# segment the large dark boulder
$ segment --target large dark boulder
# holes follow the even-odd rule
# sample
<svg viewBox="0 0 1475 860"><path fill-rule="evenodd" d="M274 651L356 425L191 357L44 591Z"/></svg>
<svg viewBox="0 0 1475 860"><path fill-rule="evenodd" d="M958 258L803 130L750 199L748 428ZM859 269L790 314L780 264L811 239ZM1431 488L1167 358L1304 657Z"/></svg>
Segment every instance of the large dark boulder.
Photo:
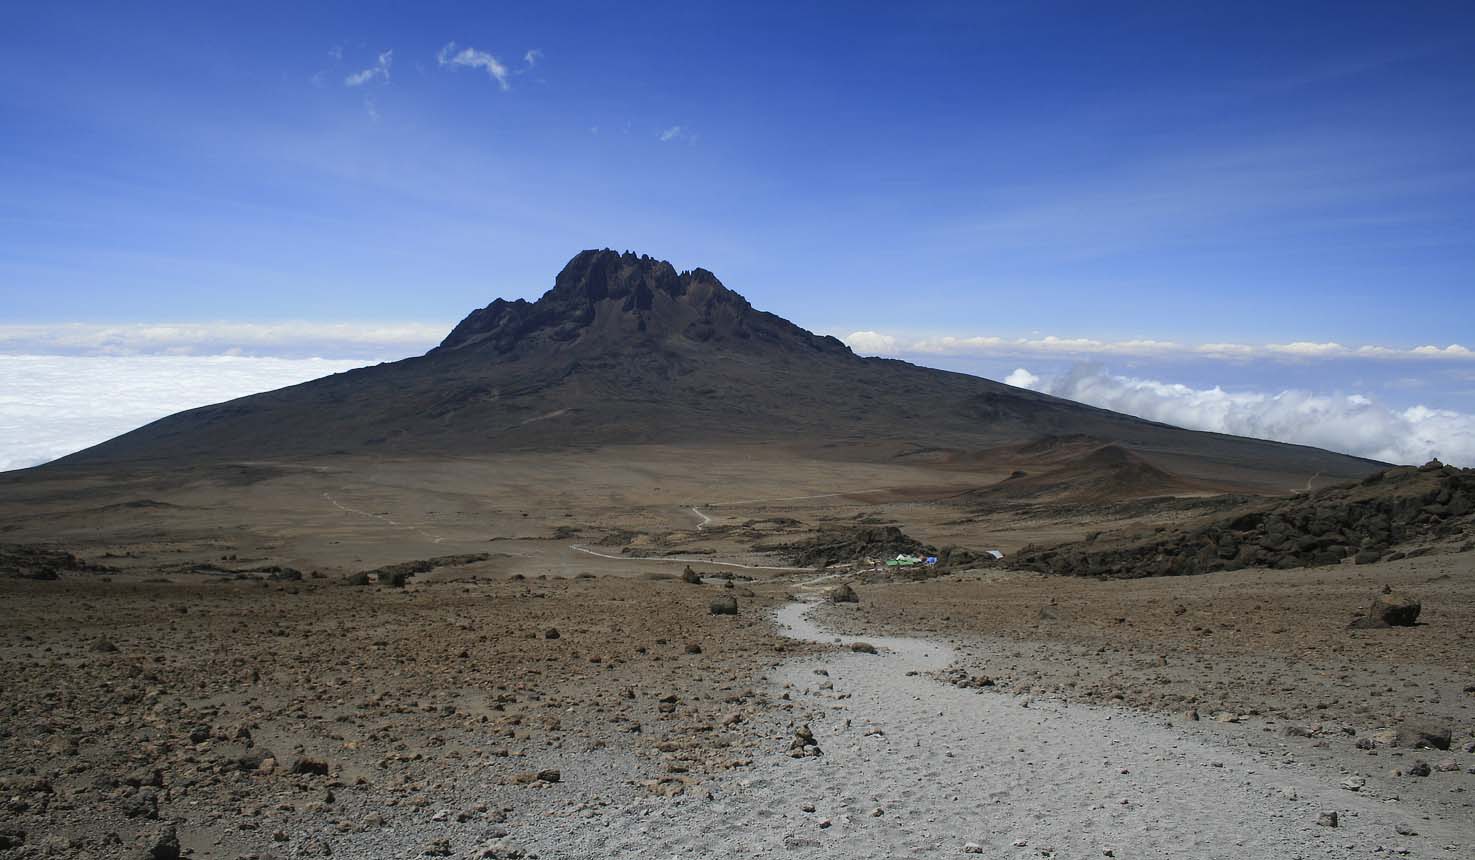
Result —
<svg viewBox="0 0 1475 860"><path fill-rule="evenodd" d="M1409 595L1386 591L1374 600L1366 615L1360 617L1351 623L1351 628L1374 629L1415 625L1421 611L1421 603Z"/></svg>

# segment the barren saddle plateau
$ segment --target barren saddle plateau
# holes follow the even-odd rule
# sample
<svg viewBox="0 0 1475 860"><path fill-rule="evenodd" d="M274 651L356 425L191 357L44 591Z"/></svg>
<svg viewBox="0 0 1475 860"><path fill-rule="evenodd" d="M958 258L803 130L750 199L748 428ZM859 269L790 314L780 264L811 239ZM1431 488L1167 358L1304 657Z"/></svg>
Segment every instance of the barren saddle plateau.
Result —
<svg viewBox="0 0 1475 860"><path fill-rule="evenodd" d="M1295 479L1350 480L1376 470L1381 464L1303 446L1183 430L975 377L888 359L859 357L837 339L812 333L771 313L758 310L703 268L680 273L665 261L607 249L579 252L557 276L553 287L535 302L499 300L471 313L429 353L176 414L44 467L49 470L105 467L303 459L365 454L419 458L650 443L781 442L792 445L913 448L923 445L964 457L1047 439L1089 439L1092 447L1117 446L1081 465L1114 468L1131 461L1133 493L1192 490L1286 491Z"/></svg>

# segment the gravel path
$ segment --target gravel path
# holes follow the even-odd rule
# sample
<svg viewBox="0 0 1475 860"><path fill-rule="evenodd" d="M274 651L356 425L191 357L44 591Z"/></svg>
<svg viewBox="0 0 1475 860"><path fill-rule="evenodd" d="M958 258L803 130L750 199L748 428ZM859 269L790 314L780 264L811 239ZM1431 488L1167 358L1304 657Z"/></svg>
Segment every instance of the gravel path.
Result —
<svg viewBox="0 0 1475 860"><path fill-rule="evenodd" d="M1430 820L1397 802L1341 788L1341 776L1267 753L1237 749L1205 727L1174 724L1118 709L1067 704L943 684L928 675L954 661L951 648L923 639L873 637L878 654L850 652L785 662L769 678L790 696L792 710L779 713L752 765L712 785L712 797L633 798L578 816L517 829L517 846L543 857L673 858L762 857L884 858L910 856L1193 858L1365 858L1394 852L1423 857L1469 857L1475 845L1475 824ZM794 638L830 642L836 638L808 619L813 603L795 602L780 610L776 622ZM787 754L794 727L808 723L824 755L796 760ZM1339 827L1319 826L1318 816L1338 812Z"/></svg>

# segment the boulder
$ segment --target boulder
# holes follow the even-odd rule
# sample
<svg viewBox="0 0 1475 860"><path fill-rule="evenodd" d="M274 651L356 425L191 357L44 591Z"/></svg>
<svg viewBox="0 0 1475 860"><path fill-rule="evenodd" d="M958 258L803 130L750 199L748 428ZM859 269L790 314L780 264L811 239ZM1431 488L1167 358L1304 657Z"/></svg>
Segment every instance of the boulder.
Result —
<svg viewBox="0 0 1475 860"><path fill-rule="evenodd" d="M688 565L684 569L682 575L682 581L688 584L699 585L703 584L703 580L701 576Z"/></svg>
<svg viewBox="0 0 1475 860"><path fill-rule="evenodd" d="M1452 732L1448 727L1441 727L1424 724L1405 724L1393 730L1392 745L1397 747L1448 750L1451 744Z"/></svg>
<svg viewBox="0 0 1475 860"><path fill-rule="evenodd" d="M165 827L144 856L148 860L179 860L181 853L181 847L174 826L170 825Z"/></svg>
<svg viewBox="0 0 1475 860"><path fill-rule="evenodd" d="M711 600L709 604L709 610L712 615L737 615L738 611L737 602L735 598L731 596L720 596Z"/></svg>
<svg viewBox="0 0 1475 860"><path fill-rule="evenodd" d="M328 762L316 759L304 757L295 760L292 764L290 770L292 774L327 776L330 770Z"/></svg>
<svg viewBox="0 0 1475 860"><path fill-rule="evenodd" d="M833 603L859 603L859 597L849 583L844 583L833 588L829 591L828 596L829 601Z"/></svg>
<svg viewBox="0 0 1475 860"><path fill-rule="evenodd" d="M1377 596L1366 614L1353 621L1349 626L1353 628L1374 629L1414 625L1421 611L1421 603L1410 596L1388 591Z"/></svg>

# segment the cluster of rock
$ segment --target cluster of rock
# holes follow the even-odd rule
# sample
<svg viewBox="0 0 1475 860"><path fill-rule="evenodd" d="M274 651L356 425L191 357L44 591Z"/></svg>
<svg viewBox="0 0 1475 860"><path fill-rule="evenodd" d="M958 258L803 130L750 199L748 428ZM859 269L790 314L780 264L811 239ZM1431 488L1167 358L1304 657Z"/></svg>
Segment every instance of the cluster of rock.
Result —
<svg viewBox="0 0 1475 860"><path fill-rule="evenodd" d="M86 572L93 573L110 572L112 568L85 562L72 553L23 544L0 544L0 576L36 580L56 580L63 572Z"/></svg>
<svg viewBox="0 0 1475 860"><path fill-rule="evenodd" d="M824 567L855 562L866 558L877 559L893 558L898 554L917 555L935 555L937 550L906 534L897 526L867 526L865 527L824 529L808 540L773 546L755 547L760 550L780 553L796 565L808 567Z"/></svg>
<svg viewBox="0 0 1475 860"><path fill-rule="evenodd" d="M792 758L817 757L823 754L808 724L803 724L796 729L790 745L789 754Z"/></svg>
<svg viewBox="0 0 1475 860"><path fill-rule="evenodd" d="M978 554L961 547L949 546L939 549L915 539L895 526L864 526L845 528L827 528L805 540L781 544L761 544L754 547L755 551L777 553L798 566L822 568L837 565L880 562L901 555L938 558L938 564L908 568L888 569L888 575L930 575L942 569L961 567L994 560L992 556Z"/></svg>
<svg viewBox="0 0 1475 860"><path fill-rule="evenodd" d="M383 586L398 588L404 587L410 577L422 573L426 573L441 567L460 566L472 564L487 560L491 557L489 553L475 553L435 557L399 563L380 567L350 575L345 581L348 585L368 585L372 580Z"/></svg>
<svg viewBox="0 0 1475 860"><path fill-rule="evenodd" d="M1096 538L1049 548L1027 547L1011 559L1012 566L1049 573L1116 578L1195 574L1255 567L1282 569L1338 564L1348 560L1361 564L1398 559L1421 551L1396 549L1411 542L1444 539L1470 534L1475 523L1475 470L1454 468L1435 461L1420 467L1399 467L1376 473L1358 482L1253 507L1234 516L1198 524L1165 534Z"/></svg>

